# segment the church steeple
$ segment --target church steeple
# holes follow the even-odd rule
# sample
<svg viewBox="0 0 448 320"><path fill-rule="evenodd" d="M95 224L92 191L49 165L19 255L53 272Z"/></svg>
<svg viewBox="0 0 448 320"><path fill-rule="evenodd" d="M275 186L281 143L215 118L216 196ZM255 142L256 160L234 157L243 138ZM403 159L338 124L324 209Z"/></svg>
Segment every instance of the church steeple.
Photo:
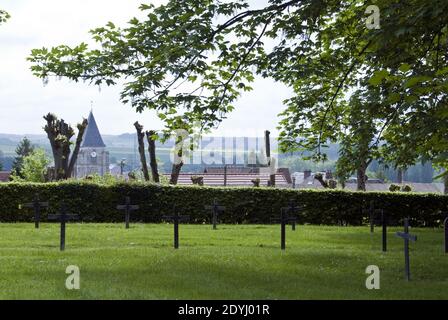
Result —
<svg viewBox="0 0 448 320"><path fill-rule="evenodd" d="M91 111L88 118L88 127L87 125L86 131L83 138L83 142L81 146L83 148L103 148L107 146L104 143L93 115L93 112Z"/></svg>

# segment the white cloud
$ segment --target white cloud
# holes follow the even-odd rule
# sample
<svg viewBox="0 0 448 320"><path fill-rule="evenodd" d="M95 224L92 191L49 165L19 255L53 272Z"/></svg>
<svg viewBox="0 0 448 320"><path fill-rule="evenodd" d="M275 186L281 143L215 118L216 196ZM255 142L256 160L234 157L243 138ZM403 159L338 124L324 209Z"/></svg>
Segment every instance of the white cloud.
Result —
<svg viewBox="0 0 448 320"><path fill-rule="evenodd" d="M2 0L0 4L1 8L7 10L12 16L11 20L0 27L0 132L22 134L42 133L43 115L51 111L72 123L78 122L89 113L91 101L94 101L94 112L101 130L105 134L118 134L126 132L133 132L133 124L137 119L148 128L161 128L161 124L151 112L136 114L131 107L122 105L119 101L120 87L104 88L100 91L95 87L80 83L73 83L66 81L51 81L45 88L40 80L32 76L26 59L32 48L47 47L62 44L74 45L83 41L89 42L88 30L103 25L110 21L122 26L134 16L141 17L142 13L137 9L144 0L12 0L8 1ZM239 135L260 135L266 128L274 132L278 122L276 115L283 109L282 100L288 97L289 90L269 80L258 80L254 86L254 91L243 96L237 104L237 108L214 134Z"/></svg>

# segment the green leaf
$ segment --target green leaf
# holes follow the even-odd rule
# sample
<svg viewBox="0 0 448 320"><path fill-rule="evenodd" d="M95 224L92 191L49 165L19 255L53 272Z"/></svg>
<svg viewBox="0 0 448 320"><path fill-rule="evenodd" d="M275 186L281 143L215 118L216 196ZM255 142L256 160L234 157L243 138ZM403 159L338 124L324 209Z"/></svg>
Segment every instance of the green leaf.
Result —
<svg viewBox="0 0 448 320"><path fill-rule="evenodd" d="M380 84L383 80L384 79L389 75L389 72L386 70L382 70L374 72L374 75L370 78L369 83L372 85L376 86Z"/></svg>
<svg viewBox="0 0 448 320"><path fill-rule="evenodd" d="M403 63L399 68L400 71L404 73L409 71L411 68L411 66L409 64L405 63Z"/></svg>
<svg viewBox="0 0 448 320"><path fill-rule="evenodd" d="M431 80L432 80L432 78L428 76L412 76L414 77L410 77L405 83L404 86L405 88L409 88L414 86L418 84L419 83L425 82Z"/></svg>

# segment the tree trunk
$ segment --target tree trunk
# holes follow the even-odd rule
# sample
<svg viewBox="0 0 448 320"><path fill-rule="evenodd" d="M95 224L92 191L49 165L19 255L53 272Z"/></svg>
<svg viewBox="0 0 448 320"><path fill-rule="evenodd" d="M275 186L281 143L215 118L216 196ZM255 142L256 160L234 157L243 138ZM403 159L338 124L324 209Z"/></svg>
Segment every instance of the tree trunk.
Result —
<svg viewBox="0 0 448 320"><path fill-rule="evenodd" d="M156 156L156 146L155 141L152 137L157 134L156 133L156 132L152 130L146 132L146 135L148 143L148 149L150 160L150 165L152 174L152 178L155 183L159 183L160 181L158 170L158 166Z"/></svg>
<svg viewBox="0 0 448 320"><path fill-rule="evenodd" d="M182 160L183 154L183 138L179 135L176 139L175 152L175 157L172 169L170 181L169 183L172 185L177 185L180 172L183 165L183 158Z"/></svg>
<svg viewBox="0 0 448 320"><path fill-rule="evenodd" d="M447 195L448 195L448 170L445 171L446 173L443 179L444 181L444 194Z"/></svg>
<svg viewBox="0 0 448 320"><path fill-rule="evenodd" d="M143 173L145 181L150 181L148 169L146 161L145 151L144 140L145 135L143 132L143 126L142 126L137 122L135 122L134 125L136 129L137 133L138 145L139 145L138 150L139 151L142 168Z"/></svg>
<svg viewBox="0 0 448 320"><path fill-rule="evenodd" d="M316 179L325 189L329 188L329 186L326 180L324 180L323 175L321 173L317 173L314 175L314 179Z"/></svg>
<svg viewBox="0 0 448 320"><path fill-rule="evenodd" d="M66 172L66 177L67 179L71 177L73 173L74 167L76 163L80 149L85 130L86 130L88 123L87 119L83 119L83 122L77 126L78 128L78 135L76 141L75 147L73 151L71 156L70 161L68 168L68 172Z"/></svg>
<svg viewBox="0 0 448 320"><path fill-rule="evenodd" d="M360 191L366 191L366 186L367 176L366 178L367 163L364 161L363 161L357 170L357 190Z"/></svg>
<svg viewBox="0 0 448 320"><path fill-rule="evenodd" d="M274 163L271 161L271 156L270 135L270 131L266 130L265 133L265 144L266 152L267 164L271 170L272 171L273 171L270 165ZM275 187L276 181L276 177L275 172L271 172L270 176L269 185L269 186L274 187Z"/></svg>
<svg viewBox="0 0 448 320"><path fill-rule="evenodd" d="M397 182L398 184L402 184L403 182L403 178L404 174L403 169L399 168L398 167L397 176Z"/></svg>
<svg viewBox="0 0 448 320"><path fill-rule="evenodd" d="M184 164L182 160L179 161L181 162L175 163L173 164L172 169L170 181L169 183L172 185L177 185L179 176L183 165ZM177 154L180 160L182 157L183 153L182 149L180 149Z"/></svg>
<svg viewBox="0 0 448 320"><path fill-rule="evenodd" d="M79 133L77 139L75 148L73 152L72 158L70 158L71 151L70 147L72 138L75 134L74 130L62 119L60 120L53 114L50 113L43 117L47 122L47 123L44 129L47 134L52 150L54 161L54 178L57 180L67 179L71 177L77 158L85 129L87 126L87 120L84 119L83 123L78 125Z"/></svg>
<svg viewBox="0 0 448 320"><path fill-rule="evenodd" d="M47 122L46 126L44 128L45 131L49 140L53 155L54 163L54 179L58 180L59 173L62 167L62 162L61 164L62 156L60 150L59 145L56 141L57 135L57 119L55 115L50 113L43 117Z"/></svg>

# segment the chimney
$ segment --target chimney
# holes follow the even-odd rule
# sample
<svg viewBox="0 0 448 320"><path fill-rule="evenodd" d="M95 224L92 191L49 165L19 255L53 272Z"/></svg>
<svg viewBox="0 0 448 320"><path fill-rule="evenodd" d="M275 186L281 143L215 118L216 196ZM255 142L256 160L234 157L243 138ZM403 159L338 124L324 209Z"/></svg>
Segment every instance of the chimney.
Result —
<svg viewBox="0 0 448 320"><path fill-rule="evenodd" d="M311 177L311 172L312 174L311 170L305 170L304 173L304 180L305 180Z"/></svg>
<svg viewBox="0 0 448 320"><path fill-rule="evenodd" d="M327 170L325 175L325 179L328 180L329 180L333 179L333 175L331 170Z"/></svg>

